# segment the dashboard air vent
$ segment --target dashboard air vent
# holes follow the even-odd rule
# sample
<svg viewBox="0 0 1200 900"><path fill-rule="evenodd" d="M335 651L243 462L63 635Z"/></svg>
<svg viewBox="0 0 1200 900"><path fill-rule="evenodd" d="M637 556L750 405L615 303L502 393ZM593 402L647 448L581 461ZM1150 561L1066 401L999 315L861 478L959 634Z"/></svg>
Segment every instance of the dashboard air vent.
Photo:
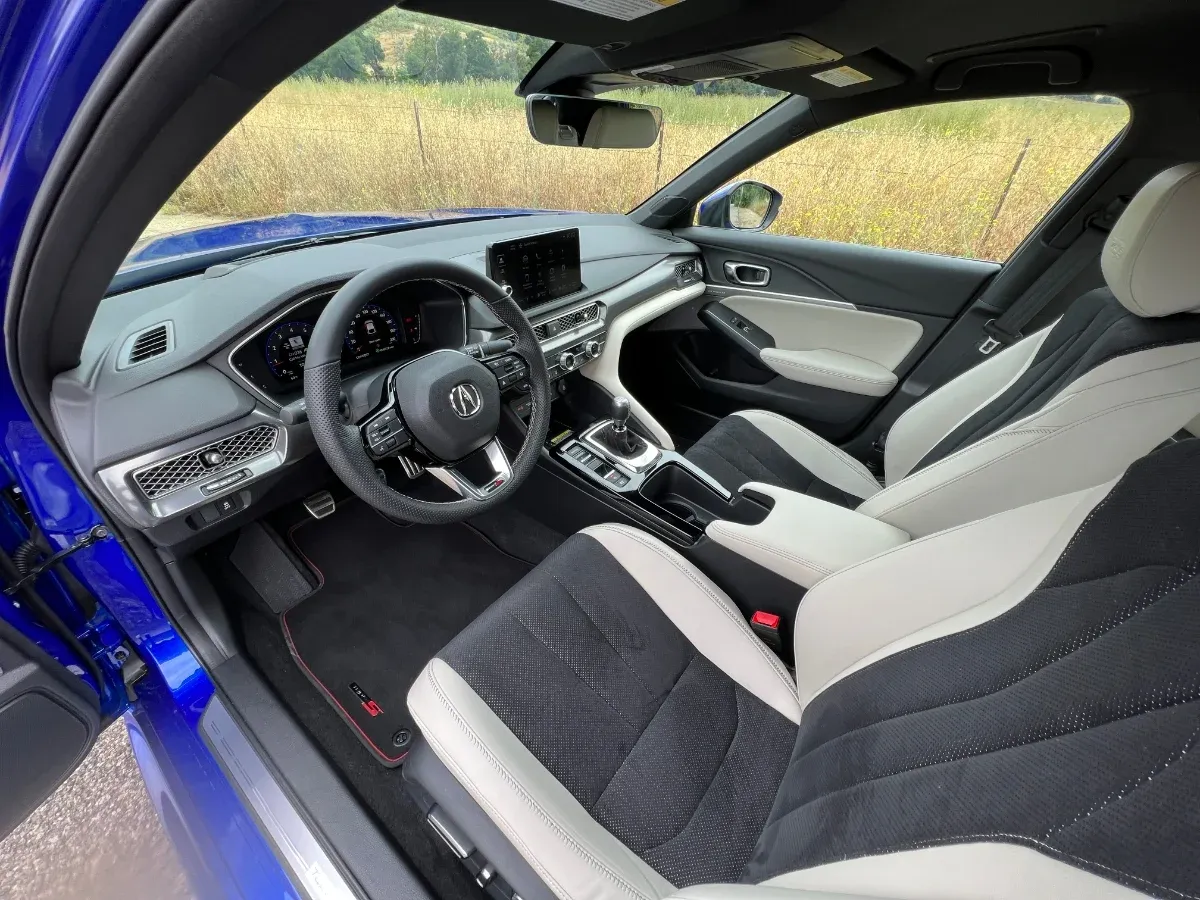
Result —
<svg viewBox="0 0 1200 900"><path fill-rule="evenodd" d="M561 333L575 329L599 319L600 306L598 302L582 308L552 319L541 322L534 326L534 331L539 342L545 341Z"/></svg>
<svg viewBox="0 0 1200 900"><path fill-rule="evenodd" d="M174 348L173 322L167 321L146 328L127 338L119 354L118 369L130 368L171 352Z"/></svg>
<svg viewBox="0 0 1200 900"><path fill-rule="evenodd" d="M703 279L703 269L702 264L699 258L693 258L676 265L674 270L677 281L681 286L687 284L696 282Z"/></svg>
<svg viewBox="0 0 1200 900"><path fill-rule="evenodd" d="M274 449L278 439L278 430L274 425L263 424L201 447L168 460L137 471L132 477L146 497L152 500L184 487L201 479L269 452Z"/></svg>

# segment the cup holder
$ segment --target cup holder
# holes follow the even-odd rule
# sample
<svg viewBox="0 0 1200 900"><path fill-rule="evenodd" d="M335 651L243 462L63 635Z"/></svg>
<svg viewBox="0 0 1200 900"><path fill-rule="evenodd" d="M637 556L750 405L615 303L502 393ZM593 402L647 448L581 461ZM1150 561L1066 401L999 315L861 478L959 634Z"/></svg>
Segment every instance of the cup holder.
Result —
<svg viewBox="0 0 1200 900"><path fill-rule="evenodd" d="M735 494L728 500L714 490L691 470L677 463L664 463L648 477L640 489L641 494L666 520L682 527L694 537L699 537L710 522L720 519L753 525L762 522L770 512L770 505L745 495Z"/></svg>

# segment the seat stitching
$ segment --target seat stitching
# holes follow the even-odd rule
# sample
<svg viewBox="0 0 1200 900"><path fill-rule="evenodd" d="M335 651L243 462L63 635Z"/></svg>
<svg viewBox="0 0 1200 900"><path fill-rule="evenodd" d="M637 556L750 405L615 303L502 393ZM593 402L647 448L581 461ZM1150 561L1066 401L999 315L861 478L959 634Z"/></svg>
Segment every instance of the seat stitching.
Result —
<svg viewBox="0 0 1200 900"><path fill-rule="evenodd" d="M599 693L570 662L552 648L525 623L511 612L507 614L523 628L554 657L558 660L576 676L580 683L611 709L634 733L640 733L638 727L628 720L625 716L610 700Z"/></svg>
<svg viewBox="0 0 1200 900"><path fill-rule="evenodd" d="M719 520L710 524L710 529L726 536L732 540L736 540L757 548L783 557L826 575L832 574L833 570L784 549L757 540L746 536L740 532L733 531L726 523Z"/></svg>
<svg viewBox="0 0 1200 900"><path fill-rule="evenodd" d="M1194 746L1200 733L1200 722L1181 747L1175 751L1147 774L1123 785L1118 791L1112 792L1070 821L1052 828L1043 836L1043 840L1049 840L1053 835L1072 827L1115 804L1119 803L1131 794L1149 783L1189 753Z"/></svg>
<svg viewBox="0 0 1200 900"><path fill-rule="evenodd" d="M566 593L618 657L651 698L657 697L656 693L646 684L641 675L630 663L616 646L612 642L604 631L580 602L568 586L561 581L554 573L548 571L547 573Z"/></svg>
<svg viewBox="0 0 1200 900"><path fill-rule="evenodd" d="M788 688L789 692L794 696L796 691L796 685L787 674L778 658L771 654L753 633L743 619L737 615L689 570L667 555L658 547L643 538L635 531L612 525L600 525L593 528L620 534L640 544L655 553L670 564L690 581L717 606L719 610L737 626L738 633L745 637L771 667Z"/></svg>
<svg viewBox="0 0 1200 900"><path fill-rule="evenodd" d="M968 447L917 474L923 474L934 469L934 467L974 448L1003 435L1041 435L1038 439L1015 448L1011 451L948 481L942 482L895 506L885 508L874 514L875 518L887 513L893 512L919 500L936 491L979 472L1024 450L1039 445L1051 437L1066 433L1095 419L1132 407L1199 392L1200 388L1191 388L1186 390L1139 399L1102 410L1070 424L1051 427L1045 426L1000 433Z"/></svg>
<svg viewBox="0 0 1200 900"><path fill-rule="evenodd" d="M586 848L539 803L489 748L454 705L442 687L432 669L427 667L427 676L438 698L478 751L510 786L565 843L631 895L649 900L658 900L655 896L643 891ZM463 780L472 783L448 754L438 756L444 761L449 760L462 774ZM431 730L422 726L422 732L429 740ZM496 819L502 819L493 808L488 814ZM535 855L526 848L526 859L536 859ZM524 845L510 824L514 838ZM477 789L474 793L478 798L481 794Z"/></svg>
<svg viewBox="0 0 1200 900"><path fill-rule="evenodd" d="M644 852L649 853L660 849L683 835L694 821L710 792L714 783L722 770L728 762L730 754L736 741L742 725L740 710L735 691L735 706L737 722L724 752L720 763L714 773L714 777L697 803L687 822L683 825L675 835L654 846L647 848Z"/></svg>
<svg viewBox="0 0 1200 900"><path fill-rule="evenodd" d="M841 451L837 450L812 433L785 417L769 411L761 410L751 410L750 412L777 420L791 427L812 446L823 451L844 467L865 481L871 484L873 492L878 493L880 486L878 481L867 469L851 464L851 459ZM743 415L742 418L753 425L752 421Z"/></svg>
<svg viewBox="0 0 1200 900"><path fill-rule="evenodd" d="M847 862L859 859L885 856L911 850L927 849L974 842L989 839L1007 839L1006 842L1032 845L1049 852L1048 854L1076 861L1086 867L1092 867L1138 883L1164 891L1187 900L1200 900L1200 895L1183 892L1137 876L1093 860L1084 858L1048 844L1033 837L1003 832L988 832L960 835L947 839L918 841L897 845L882 852L870 851L851 856L842 856L827 862Z"/></svg>
<svg viewBox="0 0 1200 900"><path fill-rule="evenodd" d="M588 812L594 812L602 803L606 794L621 771L633 756L639 743L644 739L649 732L655 720L666 705L665 699L655 711L650 720L642 731L634 745L610 778L608 783ZM671 691L674 690L700 654L694 651L691 659L672 686Z"/></svg>

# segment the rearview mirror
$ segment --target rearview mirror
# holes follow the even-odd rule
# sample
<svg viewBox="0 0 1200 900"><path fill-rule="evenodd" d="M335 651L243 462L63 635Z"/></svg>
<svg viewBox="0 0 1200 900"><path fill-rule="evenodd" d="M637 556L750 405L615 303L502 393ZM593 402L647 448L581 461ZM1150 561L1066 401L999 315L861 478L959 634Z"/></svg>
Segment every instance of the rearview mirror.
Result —
<svg viewBox="0 0 1200 900"><path fill-rule="evenodd" d="M698 225L738 230L763 231L772 224L782 205L782 193L760 182L745 180L723 186L699 203Z"/></svg>
<svg viewBox="0 0 1200 900"><path fill-rule="evenodd" d="M620 101L534 93L526 98L527 123L531 134L540 143L557 146L621 149L640 149L653 146L658 137L662 115L660 108Z"/></svg>

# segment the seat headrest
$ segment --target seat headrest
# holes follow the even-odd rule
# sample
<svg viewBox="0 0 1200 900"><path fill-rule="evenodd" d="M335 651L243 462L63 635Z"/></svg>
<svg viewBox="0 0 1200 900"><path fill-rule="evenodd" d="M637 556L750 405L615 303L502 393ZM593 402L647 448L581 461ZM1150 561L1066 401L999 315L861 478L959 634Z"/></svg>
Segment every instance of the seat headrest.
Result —
<svg viewBox="0 0 1200 900"><path fill-rule="evenodd" d="M1200 163L1186 163L1165 170L1149 181L1135 196L1108 237L1101 258L1102 274L1114 295L1127 309L1141 317L1159 317L1200 309Z"/></svg>

